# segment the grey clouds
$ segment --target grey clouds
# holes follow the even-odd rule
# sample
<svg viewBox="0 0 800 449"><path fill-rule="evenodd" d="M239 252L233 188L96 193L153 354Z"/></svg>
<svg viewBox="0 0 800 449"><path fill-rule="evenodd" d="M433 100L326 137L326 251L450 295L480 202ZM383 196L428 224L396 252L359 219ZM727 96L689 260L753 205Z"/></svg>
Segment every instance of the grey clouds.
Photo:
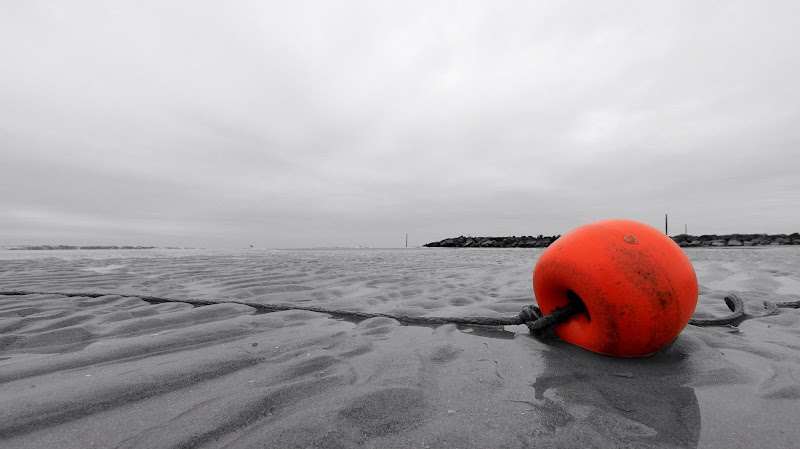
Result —
<svg viewBox="0 0 800 449"><path fill-rule="evenodd" d="M165 245L219 247L402 246L406 232L413 246L459 234L486 235L561 234L588 221L615 217L635 219L660 227L667 212L677 234L686 222L692 234L742 232L790 233L800 230L799 130L800 96L799 6L794 2L221 2L199 1L145 2L6 2L0 2L0 119L0 245L29 243Z"/></svg>

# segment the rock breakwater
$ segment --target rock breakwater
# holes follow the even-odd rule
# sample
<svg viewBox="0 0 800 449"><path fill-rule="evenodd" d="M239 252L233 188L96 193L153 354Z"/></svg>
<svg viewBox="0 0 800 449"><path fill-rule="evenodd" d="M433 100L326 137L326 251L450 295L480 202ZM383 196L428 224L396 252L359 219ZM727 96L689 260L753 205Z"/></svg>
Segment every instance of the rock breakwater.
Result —
<svg viewBox="0 0 800 449"><path fill-rule="evenodd" d="M740 234L718 235L710 235L694 236L683 234L671 237L680 247L725 247L748 246L785 245L800 245L800 234L794 233L789 235L783 234L770 235L766 234Z"/></svg>
<svg viewBox="0 0 800 449"><path fill-rule="evenodd" d="M536 237L530 236L524 236L518 237L514 236L508 237L467 237L461 236L442 240L437 242L433 242L423 245L426 247L463 247L486 248L511 248L515 247L524 248L535 248L546 247L560 237L560 235L552 236L546 236L540 235Z"/></svg>
<svg viewBox="0 0 800 449"><path fill-rule="evenodd" d="M733 247L791 245L800 245L800 233L790 234L748 234L706 235L696 236L683 234L671 237L680 247ZM424 247L453 247L476 248L540 248L547 247L560 237L560 235L550 236L540 236L483 237L459 236L425 244Z"/></svg>

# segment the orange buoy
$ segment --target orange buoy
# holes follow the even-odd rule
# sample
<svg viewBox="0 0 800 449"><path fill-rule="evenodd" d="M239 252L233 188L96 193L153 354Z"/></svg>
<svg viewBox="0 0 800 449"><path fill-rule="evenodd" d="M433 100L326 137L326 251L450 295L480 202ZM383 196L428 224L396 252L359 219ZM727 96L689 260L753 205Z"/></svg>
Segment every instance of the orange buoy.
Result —
<svg viewBox="0 0 800 449"><path fill-rule="evenodd" d="M560 339L594 352L615 356L634 357L652 354L675 339L688 323L696 307L698 295L698 286L695 271L683 250L667 236L651 226L631 220L611 219L591 223L578 227L559 238L544 251L536 264L533 275L534 294L541 310L546 314L573 301L582 301L587 311L571 316L566 322L555 325L553 330Z"/></svg>

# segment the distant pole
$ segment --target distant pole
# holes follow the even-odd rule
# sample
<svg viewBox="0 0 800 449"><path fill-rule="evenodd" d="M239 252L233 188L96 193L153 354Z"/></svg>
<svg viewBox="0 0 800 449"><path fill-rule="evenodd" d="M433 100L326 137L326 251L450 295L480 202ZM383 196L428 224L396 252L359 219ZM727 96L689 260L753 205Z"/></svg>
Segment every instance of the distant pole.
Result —
<svg viewBox="0 0 800 449"><path fill-rule="evenodd" d="M665 234L668 235L668 214L665 214Z"/></svg>
<svg viewBox="0 0 800 449"><path fill-rule="evenodd" d="M406 233L405 238L405 246L407 249L408 245L408 233Z"/></svg>

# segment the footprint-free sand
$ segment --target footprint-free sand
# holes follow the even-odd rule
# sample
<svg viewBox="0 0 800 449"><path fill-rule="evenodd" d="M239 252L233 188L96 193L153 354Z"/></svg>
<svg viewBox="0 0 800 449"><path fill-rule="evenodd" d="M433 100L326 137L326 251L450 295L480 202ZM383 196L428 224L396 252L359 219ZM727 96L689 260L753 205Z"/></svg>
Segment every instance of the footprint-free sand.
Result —
<svg viewBox="0 0 800 449"><path fill-rule="evenodd" d="M87 447L377 448L674 447L796 447L800 435L800 309L782 309L778 315L748 319L734 327L687 327L673 343L649 358L621 359L593 354L557 340L552 334L535 339L523 325L500 328L403 325L386 317L354 322L302 310L259 314L249 306L230 304L196 307L183 303L148 304L136 295L311 305L351 310L426 316L513 316L533 301L531 274L541 250L378 249L372 250L211 251L197 250L67 251L0 251L0 290L108 293L97 298L52 295L0 296L0 446L4 448ZM687 249L701 284L696 317L729 314L722 297L734 292L744 299L750 315L763 313L763 300L792 301L800 300L800 246L726 249Z"/></svg>

